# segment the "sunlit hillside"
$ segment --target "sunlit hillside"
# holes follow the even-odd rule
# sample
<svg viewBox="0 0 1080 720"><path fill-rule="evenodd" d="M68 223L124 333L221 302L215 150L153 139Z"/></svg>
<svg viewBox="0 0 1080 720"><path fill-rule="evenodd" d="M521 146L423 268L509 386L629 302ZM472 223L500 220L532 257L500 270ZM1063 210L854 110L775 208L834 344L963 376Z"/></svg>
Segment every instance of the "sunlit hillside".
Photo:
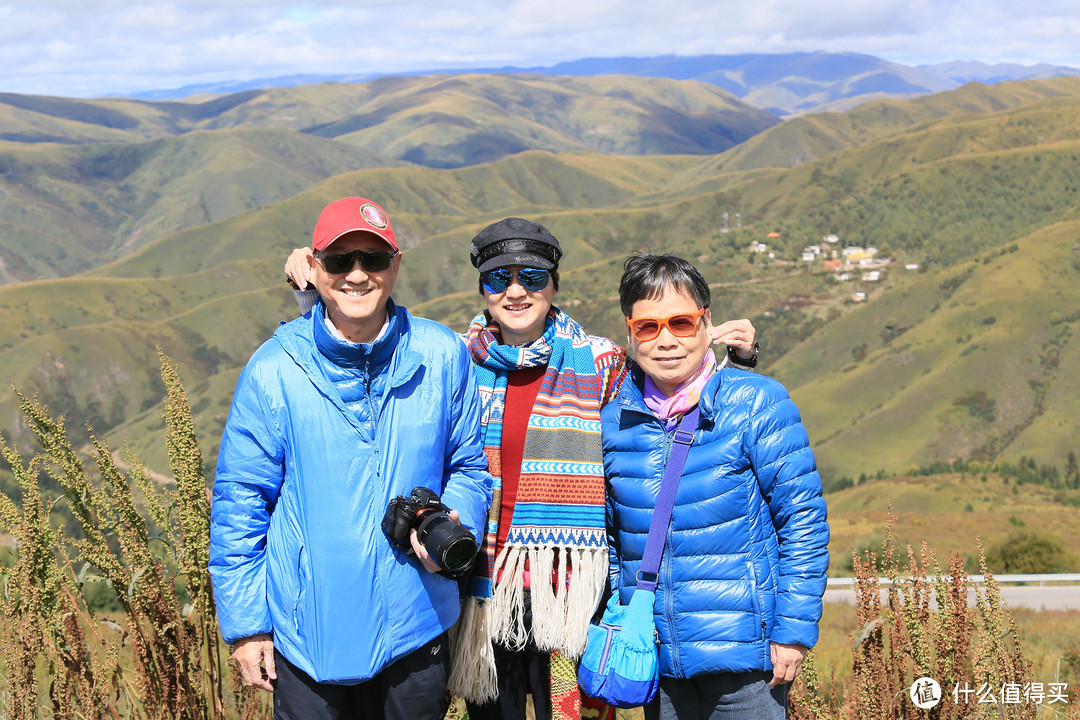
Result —
<svg viewBox="0 0 1080 720"><path fill-rule="evenodd" d="M72 275L121 256L172 231L204 226L296 194L325 179L361 168L407 166L456 167L486 163L530 150L613 153L623 155L713 154L725 150L778 123L777 117L746 104L714 86L692 81L617 77L575 78L492 75L391 78L360 84L325 84L239 93L202 102L151 102L131 100L76 100L0 93L0 283Z"/></svg>
<svg viewBox="0 0 1080 720"><path fill-rule="evenodd" d="M155 343L180 362L205 444L213 455L236 372L257 345L297 312L280 272L288 250L306 243L319 208L335 198L356 194L377 198L387 207L406 252L395 297L418 312L460 328L480 307L466 249L470 236L493 219L510 215L534 217L562 239L566 253L558 302L594 332L621 339L623 331L615 296L623 258L639 248L666 249L695 259L713 285L715 317L752 317L763 348L761 370L784 381L800 405L826 477L895 472L940 458L1016 459L1022 453L1059 466L1078 433L1080 352L1075 335L1080 296L1080 81L1056 80L963 89L914 101L870 104L843 114L781 124L722 154L639 155L535 148L463 168L369 167L336 173L330 159L289 188L260 186L284 161L239 172L211 194L231 209L170 233L168 223L183 225L181 204L146 212L144 222L163 233L118 260L69 278L0 286L0 362L7 376L74 419L124 438L156 469L161 469ZM135 169L194 205L190 176L163 159L182 146L163 145L154 162ZM842 247L876 248L880 275L868 280L857 266L837 281ZM709 112L683 84L639 85L690 114ZM247 105L251 117L274 116L273 93L253 95L213 116L224 127ZM591 104L641 80L593 79ZM222 171L207 151L203 184L214 183ZM492 89L523 88L523 79L494 79ZM0 398L0 417L14 418L13 398ZM231 131L228 147L250 147L244 134ZM486 79L467 88L473 103L489 85ZM185 137L184 142L211 142L210 132ZM811 143L813 134L833 134L830 143ZM20 438L20 428L9 420L4 431ZM809 245L819 246L809 262L801 258ZM769 253L751 251L751 243L767 243ZM441 80L426 78L432 99ZM95 236L109 249L107 231Z"/></svg>

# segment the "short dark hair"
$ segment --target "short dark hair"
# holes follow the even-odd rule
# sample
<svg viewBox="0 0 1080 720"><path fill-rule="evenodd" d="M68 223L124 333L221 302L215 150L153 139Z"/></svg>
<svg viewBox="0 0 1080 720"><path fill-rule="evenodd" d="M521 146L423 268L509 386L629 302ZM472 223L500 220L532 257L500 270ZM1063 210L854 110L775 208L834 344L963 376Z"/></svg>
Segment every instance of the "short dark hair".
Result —
<svg viewBox="0 0 1080 720"><path fill-rule="evenodd" d="M630 318L635 303L641 300L655 300L660 298L669 285L677 290L688 294L695 301L699 308L709 308L711 301L711 294L708 284L695 266L685 259L672 255L658 255L650 253L639 253L626 259L619 289L620 307L625 317Z"/></svg>

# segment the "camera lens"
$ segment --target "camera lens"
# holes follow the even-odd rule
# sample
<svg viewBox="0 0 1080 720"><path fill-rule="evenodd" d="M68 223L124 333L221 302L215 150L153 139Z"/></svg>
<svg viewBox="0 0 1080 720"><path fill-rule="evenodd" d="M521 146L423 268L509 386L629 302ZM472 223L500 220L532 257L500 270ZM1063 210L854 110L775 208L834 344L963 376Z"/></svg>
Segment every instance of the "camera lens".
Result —
<svg viewBox="0 0 1080 720"><path fill-rule="evenodd" d="M451 573L462 573L471 566L478 549L477 543L471 532L459 524L451 520L446 512L430 512L425 515L417 527L417 537L440 568Z"/></svg>
<svg viewBox="0 0 1080 720"><path fill-rule="evenodd" d="M470 537L459 537L451 540L441 548L442 555L439 561L440 566L452 573L462 572L471 567L477 551L477 546L470 533Z"/></svg>

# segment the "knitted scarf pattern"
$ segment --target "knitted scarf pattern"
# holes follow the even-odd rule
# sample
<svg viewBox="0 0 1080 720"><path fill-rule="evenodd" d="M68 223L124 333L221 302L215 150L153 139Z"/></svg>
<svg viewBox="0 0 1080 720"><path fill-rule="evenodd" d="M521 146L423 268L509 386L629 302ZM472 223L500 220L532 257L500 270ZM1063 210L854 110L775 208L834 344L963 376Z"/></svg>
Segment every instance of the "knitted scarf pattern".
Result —
<svg viewBox="0 0 1080 720"><path fill-rule="evenodd" d="M532 634L536 647L575 662L584 650L588 627L607 581L608 555L605 527L605 490L600 431L600 407L605 399L614 396L625 373L625 353L608 340L587 335L579 325L555 306L547 316L543 337L519 347L500 344L500 328L484 313L473 319L465 338L473 360L482 403L482 437L495 487L483 544L470 580L458 630L450 688L452 693L480 704L498 694L492 641L514 650L525 646L527 634L524 624L524 572L527 560L531 578ZM499 529L502 484L501 441L508 373L519 368L547 366L527 427L517 495L505 545L497 557L493 554Z"/></svg>

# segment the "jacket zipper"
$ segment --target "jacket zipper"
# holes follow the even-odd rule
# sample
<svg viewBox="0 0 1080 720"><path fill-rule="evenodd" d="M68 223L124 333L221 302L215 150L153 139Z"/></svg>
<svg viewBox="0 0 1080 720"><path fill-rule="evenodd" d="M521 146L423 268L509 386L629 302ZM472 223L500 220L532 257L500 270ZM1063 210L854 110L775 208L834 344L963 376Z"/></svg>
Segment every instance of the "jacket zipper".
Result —
<svg viewBox="0 0 1080 720"><path fill-rule="evenodd" d="M746 563L749 570L752 586L751 597L755 616L759 621L761 631L762 649L763 661L768 662L769 650L766 640L767 628L767 623L764 615L760 593L760 588L756 568L752 559Z"/></svg>
<svg viewBox="0 0 1080 720"><path fill-rule="evenodd" d="M299 606L303 593L303 585L302 581L304 576L303 569L303 557L305 548L302 544L298 552L297 568L297 573L298 587L293 609L293 617L296 630L298 636L302 636L301 632L299 616Z"/></svg>
<svg viewBox="0 0 1080 720"><path fill-rule="evenodd" d="M372 449L375 459L375 464L376 478L381 478L381 456L379 452L379 446L377 434L378 430L378 422L379 408L373 396L373 389L370 377L370 358L366 356L364 361L363 372L363 379L365 390L365 399L368 405L371 420L372 434Z"/></svg>

